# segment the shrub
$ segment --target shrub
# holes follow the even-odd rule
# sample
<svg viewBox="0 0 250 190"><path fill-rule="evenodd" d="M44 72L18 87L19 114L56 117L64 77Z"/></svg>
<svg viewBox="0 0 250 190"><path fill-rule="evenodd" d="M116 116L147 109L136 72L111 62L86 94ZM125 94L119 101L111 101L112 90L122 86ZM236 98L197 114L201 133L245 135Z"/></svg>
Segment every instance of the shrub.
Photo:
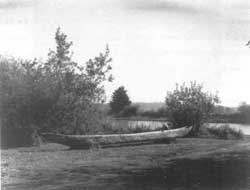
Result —
<svg viewBox="0 0 250 190"><path fill-rule="evenodd" d="M224 124L220 126L207 127L207 131L213 135L219 138L224 139L243 139L244 137L244 136L243 132L239 129L233 128L228 125L228 124Z"/></svg>
<svg viewBox="0 0 250 190"><path fill-rule="evenodd" d="M166 104L168 112L170 119L173 123L175 128L186 126L193 126L193 134L197 133L199 128L205 120L212 112L215 104L219 102L217 95L213 95L207 92L203 92L203 86L192 81L189 87L184 84L180 86L177 83L176 88L173 92L168 92L166 99Z"/></svg>
<svg viewBox="0 0 250 190"><path fill-rule="evenodd" d="M0 57L0 109L1 127L10 128L23 128L24 131L34 125L41 131L54 131L73 134L88 133L96 127L100 125L99 119L101 116L96 106L105 100L105 94L103 82L112 80L112 76L109 73L111 69L110 63L112 60L109 56L109 50L107 46L105 53L101 53L96 57L87 61L84 65L76 63L72 59L72 52L69 50L73 43L67 41L67 36L58 28L55 35L56 49L49 52L47 61L29 61L16 59L12 59Z"/></svg>

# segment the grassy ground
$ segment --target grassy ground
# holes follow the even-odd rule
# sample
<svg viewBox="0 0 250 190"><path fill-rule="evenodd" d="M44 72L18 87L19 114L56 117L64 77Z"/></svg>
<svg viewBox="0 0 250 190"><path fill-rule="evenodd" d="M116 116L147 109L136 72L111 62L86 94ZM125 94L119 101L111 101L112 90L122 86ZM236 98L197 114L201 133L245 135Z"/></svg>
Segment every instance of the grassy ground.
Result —
<svg viewBox="0 0 250 190"><path fill-rule="evenodd" d="M242 141L224 140L183 138L177 140L175 144L166 144L135 146L128 147L88 150L69 150L67 147L56 144L46 144L39 147L11 149L1 151L2 185L2 189L75 189L162 189L245 189L249 189L250 185L250 139L248 138Z"/></svg>

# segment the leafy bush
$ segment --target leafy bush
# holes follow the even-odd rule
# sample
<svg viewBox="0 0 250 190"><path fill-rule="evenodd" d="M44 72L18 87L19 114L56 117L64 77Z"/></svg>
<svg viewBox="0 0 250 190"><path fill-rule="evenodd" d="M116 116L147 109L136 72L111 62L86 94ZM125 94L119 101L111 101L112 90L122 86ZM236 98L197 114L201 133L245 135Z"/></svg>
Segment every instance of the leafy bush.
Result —
<svg viewBox="0 0 250 190"><path fill-rule="evenodd" d="M239 129L233 128L228 125L229 124L225 124L220 126L207 127L207 131L213 135L219 138L224 139L243 139L244 137L244 136L243 132Z"/></svg>
<svg viewBox="0 0 250 190"><path fill-rule="evenodd" d="M112 76L109 73L111 69L110 63L112 60L109 56L109 50L107 46L105 53L101 53L93 59L88 60L85 64L78 64L72 60L72 53L70 49L72 42L67 42L67 36L58 28L55 35L56 47L56 51L50 50L47 61L40 61L36 60L30 61L0 57L0 112L2 120L2 126L6 128L28 128L35 125L41 131L54 131L73 134L88 133L100 125L100 121L101 115L96 106L104 101L105 97L103 82L112 80Z"/></svg>
<svg viewBox="0 0 250 190"><path fill-rule="evenodd" d="M170 119L173 123L175 128L186 126L193 126L193 134L197 133L198 129L209 115L211 114L215 104L219 102L217 95L213 95L207 92L203 92L203 86L195 82L191 82L190 86L186 86L185 83L180 86L177 83L176 88L173 92L168 92L166 99L166 104L168 112Z"/></svg>

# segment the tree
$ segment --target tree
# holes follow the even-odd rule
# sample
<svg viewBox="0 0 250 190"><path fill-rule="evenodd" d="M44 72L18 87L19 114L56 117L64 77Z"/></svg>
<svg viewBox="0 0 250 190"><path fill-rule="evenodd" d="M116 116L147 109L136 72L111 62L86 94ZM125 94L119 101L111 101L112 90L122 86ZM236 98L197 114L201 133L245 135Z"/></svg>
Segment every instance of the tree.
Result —
<svg viewBox="0 0 250 190"><path fill-rule="evenodd" d="M111 109L111 112L116 115L118 115L125 107L130 105L131 103L131 102L127 94L127 92L123 86L120 87L113 92L112 98L109 104Z"/></svg>
<svg viewBox="0 0 250 190"><path fill-rule="evenodd" d="M95 105L102 102L105 100L105 94L103 82L112 80L112 75L108 75L111 68L109 63L113 60L109 56L109 50L108 45L104 54L100 53L99 56L87 61L84 66L81 66L72 60L72 54L69 49L72 45L72 42L67 42L65 34L60 32L60 28L58 28L55 37L55 39L57 46L55 51L50 51L48 55L49 58L44 67L46 79L50 85L47 92L52 101L51 102L52 107L48 113L48 118L47 127L55 126L55 128L61 128L63 131L68 130L72 133L88 133L95 127L99 125L97 124L98 118L98 111Z"/></svg>
<svg viewBox="0 0 250 190"><path fill-rule="evenodd" d="M89 59L85 64L78 64L72 60L72 53L70 49L73 43L67 41L67 36L58 28L55 35L56 49L48 52L48 60L44 62L35 60L31 61L12 59L7 59L0 57L0 77L1 112L2 125L6 127L22 127L36 126L41 130L52 131L50 130L66 133L76 134L93 132L98 125L100 115L96 105L102 103L105 99L105 93L103 83L106 81L112 81L112 76L110 73L111 68L110 63L112 60L109 56L109 49L107 45L105 53L101 53L93 59Z"/></svg>
<svg viewBox="0 0 250 190"><path fill-rule="evenodd" d="M196 133L204 121L212 112L215 104L219 102L219 99L217 95L213 95L207 92L203 92L203 86L195 82L191 82L190 86L186 86L185 83L180 86L177 83L176 88L173 92L168 92L165 102L167 108L168 114L173 123L175 128L186 126L193 126L193 132Z"/></svg>

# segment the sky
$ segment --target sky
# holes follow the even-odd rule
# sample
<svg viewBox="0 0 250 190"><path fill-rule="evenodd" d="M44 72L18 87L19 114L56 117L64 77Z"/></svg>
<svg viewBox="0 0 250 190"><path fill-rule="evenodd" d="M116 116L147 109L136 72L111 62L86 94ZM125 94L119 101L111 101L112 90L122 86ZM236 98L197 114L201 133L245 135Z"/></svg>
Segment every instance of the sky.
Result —
<svg viewBox="0 0 250 190"><path fill-rule="evenodd" d="M122 85L126 88L130 97L133 102L164 102L168 90L172 91L177 83L188 83L195 80L204 85L204 90L214 93L218 92L222 105L229 106L237 106L243 101L250 103L250 90L249 86L250 76L250 49L245 45L250 38L250 0L211 0L205 2L201 0L81 0L0 0L0 54L9 56L9 55L26 59L39 58L46 60L48 51L55 48L54 36L57 26L61 27L62 31L68 35L68 39L73 42L72 50L74 54L73 59L82 64L105 50L106 43L110 49L110 54L113 59L112 70L115 80L111 83L105 85L108 100L115 89Z"/></svg>

